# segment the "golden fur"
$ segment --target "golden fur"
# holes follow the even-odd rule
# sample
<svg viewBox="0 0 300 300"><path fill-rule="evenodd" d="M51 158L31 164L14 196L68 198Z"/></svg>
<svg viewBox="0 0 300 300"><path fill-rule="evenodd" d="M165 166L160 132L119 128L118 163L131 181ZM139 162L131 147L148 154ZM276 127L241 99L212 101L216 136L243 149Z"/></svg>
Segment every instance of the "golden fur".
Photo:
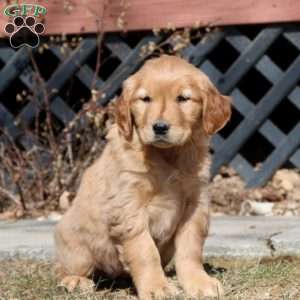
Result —
<svg viewBox="0 0 300 300"><path fill-rule="evenodd" d="M179 282L189 296L215 296L222 293L222 287L217 280L208 276L202 267L202 252L209 225L209 198L206 189L208 183L210 162L208 151L209 137L223 127L230 118L231 111L229 98L220 94L205 75L193 66L181 59L173 56L164 56L148 61L138 72L125 81L122 94L118 102L116 114L117 124L112 127L108 135L108 143L101 156L84 174L78 193L70 209L57 226L55 234L57 271L63 283L70 291L77 285L83 288L91 286L91 282L88 278L96 269L114 278L127 273L132 277L140 299L149 299L173 294L177 291L166 279L163 268L173 256ZM157 136L153 130L153 124L160 119L171 126L165 136Z"/></svg>

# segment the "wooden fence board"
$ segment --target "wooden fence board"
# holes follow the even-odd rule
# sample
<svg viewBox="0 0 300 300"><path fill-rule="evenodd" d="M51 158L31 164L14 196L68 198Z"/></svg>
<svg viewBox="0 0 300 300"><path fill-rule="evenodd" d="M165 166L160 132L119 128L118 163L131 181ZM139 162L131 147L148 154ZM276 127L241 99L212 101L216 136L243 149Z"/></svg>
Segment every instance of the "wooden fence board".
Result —
<svg viewBox="0 0 300 300"><path fill-rule="evenodd" d="M183 57L189 61L191 63L197 66L199 66L206 58L209 53L214 49L215 49L222 39L224 38L225 34L223 31L218 31L214 33L212 33L212 34L205 43L199 43L195 46L191 46L183 50Z"/></svg>
<svg viewBox="0 0 300 300"><path fill-rule="evenodd" d="M280 81L280 84L274 86L263 98L259 103L254 110L251 111L239 126L235 129L233 134L227 140L225 144L218 154L215 158L212 169L214 175L224 163L228 163L234 156L234 155L238 150L245 142L254 131L260 126L262 122L268 114L270 114L283 98L292 88L299 81L300 75L300 56L295 60L295 61L289 68Z"/></svg>
<svg viewBox="0 0 300 300"><path fill-rule="evenodd" d="M300 2L297 0L248 0L239 1L223 0L214 1L198 0L149 0L145 1L137 0L124 1L116 0L80 0L64 1L54 0L43 4L48 10L46 18L46 33L50 34L96 32L102 24L105 31L120 31L120 16L124 13L125 30L145 30L155 28L163 28L171 26L179 27L192 26L196 24L204 25L218 25L251 24L263 23L300 21ZM4 28L8 18L2 15L0 19L0 28ZM2 1L0 5L2 11L6 4ZM98 24L95 20L99 19ZM4 32L1 31L2 37Z"/></svg>
<svg viewBox="0 0 300 300"><path fill-rule="evenodd" d="M256 173L253 169L252 165L245 159L240 155L238 153L230 163L229 165L238 172L238 173L245 181L246 182L256 174Z"/></svg>
<svg viewBox="0 0 300 300"><path fill-rule="evenodd" d="M105 42L106 47L112 51L115 56L116 56L122 61L129 55L132 49L123 41L119 38L113 35L108 35L106 39L106 44Z"/></svg>
<svg viewBox="0 0 300 300"><path fill-rule="evenodd" d="M282 70L266 55L263 55L254 67L275 86L283 75ZM259 132L275 147L277 147L279 141L283 140L285 136L283 132L272 122L270 120L266 120L263 125L259 128ZM244 52L247 47L252 43L247 37L240 34L236 28L228 30L229 34L224 38L240 52ZM246 98L243 95L237 88L232 95L234 100L233 104L238 111L245 117L255 106ZM288 26L283 35L296 46L300 51L300 41L298 33L294 26ZM286 97L300 110L300 88L296 85L292 92ZM298 167L300 162L299 163L296 154L290 157L290 162L294 165Z"/></svg>
<svg viewBox="0 0 300 300"><path fill-rule="evenodd" d="M268 157L265 163L257 173L249 180L248 185L250 187L261 185L266 183L267 179L269 178L269 174L273 174L295 151L300 145L300 123L298 123L294 129L290 131L290 132L284 139L280 141L273 153Z"/></svg>
<svg viewBox="0 0 300 300"><path fill-rule="evenodd" d="M85 65L84 64L76 74L76 77L84 84L86 88L90 89L92 85L94 78L95 80L95 88L101 89L99 88L102 86L103 82L100 78L96 77L95 79L94 74L94 72L89 66ZM54 55L61 61L64 61L65 59L64 55L62 55L62 54L59 47L52 47L51 50Z"/></svg>
<svg viewBox="0 0 300 300"><path fill-rule="evenodd" d="M12 114L8 112L8 111L0 102L0 128L5 128L9 126L10 124L14 122L14 118ZM13 133L12 135L14 135Z"/></svg>
<svg viewBox="0 0 300 300"><path fill-rule="evenodd" d="M263 54L276 38L281 34L283 29L279 27L267 28L259 33L259 34L255 39L231 66L229 69L219 81L218 88L224 93L229 93L232 89L242 77Z"/></svg>
<svg viewBox="0 0 300 300"><path fill-rule="evenodd" d="M62 121L65 126L66 126L74 119L76 115L62 99L63 98L58 97L54 97L56 98L51 102L50 107L51 112L61 121Z"/></svg>
<svg viewBox="0 0 300 300"><path fill-rule="evenodd" d="M291 156L290 160L292 163L293 164L294 164L296 168L300 168L300 149L298 150Z"/></svg>
<svg viewBox="0 0 300 300"><path fill-rule="evenodd" d="M293 90L289 96L290 99L295 106L299 109L300 109L300 86L296 86L294 90Z"/></svg>
<svg viewBox="0 0 300 300"><path fill-rule="evenodd" d="M123 81L139 67L143 62L144 58L141 54L141 50L143 46L148 44L150 42L158 43L161 37L151 35L142 39L126 58L124 59L122 64L115 70L113 72L108 80L104 84L101 88L102 94L98 100L101 105L106 105L113 96L121 86Z"/></svg>
<svg viewBox="0 0 300 300"><path fill-rule="evenodd" d="M0 74L0 93L4 91L19 75L27 66L30 60L30 53L26 47L23 47L15 53L14 54L8 61L6 65L1 69Z"/></svg>
<svg viewBox="0 0 300 300"><path fill-rule="evenodd" d="M60 90L68 79L76 72L87 59L96 48L96 40L92 38L88 38L83 40L73 53L57 68L47 83L47 89L51 96L52 92L53 94L53 90Z"/></svg>

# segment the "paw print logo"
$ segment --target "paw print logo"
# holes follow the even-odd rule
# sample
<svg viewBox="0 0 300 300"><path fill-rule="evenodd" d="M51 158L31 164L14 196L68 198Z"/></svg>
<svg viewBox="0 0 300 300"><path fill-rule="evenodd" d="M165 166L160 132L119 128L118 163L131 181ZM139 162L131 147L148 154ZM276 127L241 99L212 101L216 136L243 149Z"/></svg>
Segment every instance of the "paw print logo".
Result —
<svg viewBox="0 0 300 300"><path fill-rule="evenodd" d="M13 22L9 23L5 26L5 31L10 37L10 43L13 48L18 48L25 45L34 48L38 46L40 41L39 34L43 33L45 29L44 25L41 23L37 23L33 16L28 16L25 18L21 16L16 16L13 20Z"/></svg>

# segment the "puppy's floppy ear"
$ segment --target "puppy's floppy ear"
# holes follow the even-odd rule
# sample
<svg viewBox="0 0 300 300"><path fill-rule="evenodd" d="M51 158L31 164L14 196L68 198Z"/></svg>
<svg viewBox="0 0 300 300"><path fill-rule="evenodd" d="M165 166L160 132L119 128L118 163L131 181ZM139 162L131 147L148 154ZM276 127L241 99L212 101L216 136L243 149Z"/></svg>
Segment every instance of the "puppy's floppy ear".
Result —
<svg viewBox="0 0 300 300"><path fill-rule="evenodd" d="M131 140L133 132L133 123L132 116L130 108L130 99L131 91L128 79L123 85L123 89L122 93L117 101L116 110L116 122L121 133L125 138L127 141Z"/></svg>
<svg viewBox="0 0 300 300"><path fill-rule="evenodd" d="M213 85L209 81L208 87L203 100L203 113L202 117L203 127L206 134L211 135L217 132L223 128L229 120L231 116L231 98L227 96L221 95Z"/></svg>

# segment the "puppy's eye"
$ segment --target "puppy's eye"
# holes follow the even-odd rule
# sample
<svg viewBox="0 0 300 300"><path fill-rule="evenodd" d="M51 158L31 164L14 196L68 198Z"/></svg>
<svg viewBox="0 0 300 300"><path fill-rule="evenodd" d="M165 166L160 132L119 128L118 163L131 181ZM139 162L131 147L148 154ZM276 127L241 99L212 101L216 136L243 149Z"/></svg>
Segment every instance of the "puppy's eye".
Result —
<svg viewBox="0 0 300 300"><path fill-rule="evenodd" d="M188 97L182 96L184 95L180 95L176 97L178 98L177 99L176 98L177 102L185 102L191 99Z"/></svg>
<svg viewBox="0 0 300 300"><path fill-rule="evenodd" d="M142 100L144 102L150 102L151 100L152 99L148 96L146 96L139 99Z"/></svg>

